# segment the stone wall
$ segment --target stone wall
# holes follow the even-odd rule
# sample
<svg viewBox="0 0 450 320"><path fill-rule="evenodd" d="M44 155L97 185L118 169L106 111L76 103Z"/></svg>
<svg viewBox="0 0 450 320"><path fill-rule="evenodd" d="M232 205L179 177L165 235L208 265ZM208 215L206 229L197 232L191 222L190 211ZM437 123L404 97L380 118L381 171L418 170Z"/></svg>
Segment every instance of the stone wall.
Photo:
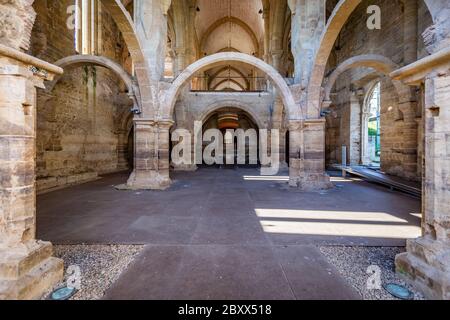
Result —
<svg viewBox="0 0 450 320"><path fill-rule="evenodd" d="M422 154L417 148L424 137L419 134L423 131L417 129L424 125L421 119L421 114L413 103L406 116L401 109L400 100L405 100L399 93L388 76L375 73L373 69L363 68L356 68L345 72L337 80L332 97L331 113L327 117L327 138L326 155L327 163L341 163L341 146L348 146L348 158L353 165L362 163L361 155L362 135L361 124L365 99L375 81L381 81L381 169L390 174L413 180L420 180L421 174L421 168L417 164L422 162L416 158ZM402 1L379 0L375 1L364 1L353 14L342 31L329 62L328 75L344 61L354 56L366 54L377 54L386 57L399 66L405 65L404 44L404 9ZM421 34L432 22L431 17L423 1L418 1L418 45L417 54L419 58L427 55ZM374 4L379 5L382 10L382 29L370 31L366 26L367 17L366 10L368 6ZM355 122L359 116L359 126ZM418 100L413 94L412 100ZM355 105L359 101L359 110ZM405 118L409 119L407 124Z"/></svg>
<svg viewBox="0 0 450 320"><path fill-rule="evenodd" d="M93 179L98 175L120 170L118 153L121 128L119 116L123 116L125 108L129 108L127 99L122 98L126 86L108 69L92 66L82 66L74 68L66 68L64 75L51 92L40 90L38 94L37 119L37 183L39 191ZM34 5L37 13L37 20L32 36L31 54L47 61L54 62L62 58L76 54L75 48L74 31L68 29L66 24L68 17L67 8L74 1L62 0L37 0ZM130 70L129 56L125 45L118 30L110 16L100 8L100 24L96 52L123 65L125 69Z"/></svg>

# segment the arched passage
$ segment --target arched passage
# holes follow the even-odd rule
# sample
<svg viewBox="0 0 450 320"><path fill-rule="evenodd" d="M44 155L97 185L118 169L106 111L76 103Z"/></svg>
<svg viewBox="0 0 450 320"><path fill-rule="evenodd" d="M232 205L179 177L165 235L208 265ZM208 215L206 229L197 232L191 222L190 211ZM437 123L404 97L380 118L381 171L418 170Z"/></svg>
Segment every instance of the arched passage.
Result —
<svg viewBox="0 0 450 320"><path fill-rule="evenodd" d="M271 79L278 91L289 115L290 119L302 120L304 118L301 108L296 104L292 94L287 84L280 74L271 66L259 59L249 55L241 53L227 52L212 55L199 60L191 65L178 76L164 96L162 115L164 119L171 119L174 111L175 104L181 90L196 73L205 69L212 68L228 62L237 62L251 65L263 72Z"/></svg>
<svg viewBox="0 0 450 320"><path fill-rule="evenodd" d="M210 129L219 130L222 134L224 155L215 155L213 162L204 157L202 165L213 166L225 166L225 168L235 168L236 166L257 166L259 162L259 131L261 123L258 123L253 112L248 107L235 105L234 106L222 104L222 107L217 106L204 112L201 117L202 121L202 131L204 136ZM202 147L202 151L205 152L205 148L211 143L204 141ZM246 137L241 137L243 132Z"/></svg>
<svg viewBox="0 0 450 320"><path fill-rule="evenodd" d="M204 122L208 118L210 114L224 108L229 107L235 108L244 111L251 116L256 125L261 129L266 129L267 127L263 120L261 120L257 113L251 107L244 104L240 101L227 99L228 100L219 101L212 104L207 107L199 118L200 121Z"/></svg>

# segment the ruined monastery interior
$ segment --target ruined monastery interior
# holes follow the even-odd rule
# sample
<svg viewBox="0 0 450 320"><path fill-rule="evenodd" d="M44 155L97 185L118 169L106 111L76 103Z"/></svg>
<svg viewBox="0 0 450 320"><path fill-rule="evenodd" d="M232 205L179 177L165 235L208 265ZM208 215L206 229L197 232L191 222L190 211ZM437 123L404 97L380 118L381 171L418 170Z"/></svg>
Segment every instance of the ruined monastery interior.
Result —
<svg viewBox="0 0 450 320"><path fill-rule="evenodd" d="M381 268L382 280L401 283L419 299L450 300L450 0L0 0L0 300L42 299L65 281L68 270L79 270L82 281L75 299L246 299L250 300L355 299L388 299L383 288L367 288L371 268ZM254 130L256 141L244 143L244 151L258 150L258 157L244 156L245 164L229 164L215 151L220 164L198 159L208 147L208 139L195 143L197 136L204 137L213 128L224 134L224 147L237 150L237 141L226 130ZM265 174L260 142L269 139L268 152L280 161L277 174ZM174 149L185 145L182 155L192 161L180 163L174 159ZM178 131L193 137L180 139ZM100 286L94 278L105 278Z"/></svg>

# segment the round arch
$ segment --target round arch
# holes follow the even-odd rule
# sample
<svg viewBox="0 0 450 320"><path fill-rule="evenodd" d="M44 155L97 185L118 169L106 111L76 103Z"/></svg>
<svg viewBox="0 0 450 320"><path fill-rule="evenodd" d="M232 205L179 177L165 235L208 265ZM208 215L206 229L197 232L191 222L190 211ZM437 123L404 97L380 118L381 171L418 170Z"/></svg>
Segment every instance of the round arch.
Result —
<svg viewBox="0 0 450 320"><path fill-rule="evenodd" d="M124 82L128 90L129 94L134 94L137 88L134 84L134 80L120 65L108 58L103 56L83 55L74 55L66 57L55 62L54 64L64 69L77 68L85 65L89 65L100 66L106 68L110 70ZM54 80L47 85L47 90L52 91L57 83L61 78L60 76L54 78Z"/></svg>
<svg viewBox="0 0 450 320"><path fill-rule="evenodd" d="M329 102L331 99L331 91L335 84L339 76L346 71L353 68L364 67L371 68L384 75L389 76L392 71L397 70L399 66L386 57L380 55L371 54L367 55L361 55L353 57L345 61L338 66L328 78L324 90L324 100ZM393 80L393 83L397 91L400 100L410 100L410 92L409 87L403 84L399 81Z"/></svg>
<svg viewBox="0 0 450 320"><path fill-rule="evenodd" d="M353 12L362 1L363 0L340 0L329 19L324 31L319 42L319 46L316 53L307 92L307 111L308 117L315 118L319 117L321 106L320 107L321 89L325 74L326 66L334 45L342 29Z"/></svg>
<svg viewBox="0 0 450 320"><path fill-rule="evenodd" d="M162 105L163 108L162 113L164 119L171 119L173 114L176 101L182 89L195 74L202 70L215 67L227 62L238 62L251 65L267 75L273 82L289 114L289 118L293 120L303 120L304 118L300 106L296 104L291 91L284 79L274 68L263 61L250 55L239 53L228 52L226 53L220 53L205 57L192 64L183 71L175 80L165 94Z"/></svg>
<svg viewBox="0 0 450 320"><path fill-rule="evenodd" d="M308 117L315 118L319 116L321 108L321 89L325 74L326 66L334 45L342 29L351 15L362 1L363 0L340 0L329 19L321 38L319 44L315 57L307 92L307 113ZM441 11L443 6L442 1L424 0L425 3L432 16L434 22L436 20L436 15Z"/></svg>
<svg viewBox="0 0 450 320"><path fill-rule="evenodd" d="M152 87L151 83L152 75L150 69L147 63L141 43L137 35L134 23L129 13L120 0L101 0L103 6L109 13L119 29L130 53L133 63L137 81L141 92L152 92ZM154 102L150 93L145 95L140 97L140 104L145 115L149 117L154 117Z"/></svg>
<svg viewBox="0 0 450 320"><path fill-rule="evenodd" d="M260 51L258 39L250 26L243 21L235 17L225 17L220 19L215 22L207 29L199 42L200 44L200 49L203 50L205 45L206 41L213 32L222 25L230 22L235 24L242 28L251 38L257 56L259 56Z"/></svg>
<svg viewBox="0 0 450 320"><path fill-rule="evenodd" d="M236 52L240 53L241 51L233 47L226 47L221 49L216 53L227 52Z"/></svg>
<svg viewBox="0 0 450 320"><path fill-rule="evenodd" d="M259 129L267 129L267 126L254 111L252 108L244 104L240 101L231 99L227 99L222 101L216 102L210 105L206 108L204 110L199 118L203 123L207 120L210 115L216 111L227 107L239 109L245 112L250 115L255 123Z"/></svg>

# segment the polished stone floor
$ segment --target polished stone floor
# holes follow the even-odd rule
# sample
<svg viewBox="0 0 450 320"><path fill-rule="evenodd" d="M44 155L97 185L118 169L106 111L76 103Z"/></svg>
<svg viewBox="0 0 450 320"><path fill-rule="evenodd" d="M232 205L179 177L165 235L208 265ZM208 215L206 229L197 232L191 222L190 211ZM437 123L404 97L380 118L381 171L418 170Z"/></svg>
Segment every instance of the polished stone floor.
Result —
<svg viewBox="0 0 450 320"><path fill-rule="evenodd" d="M163 299L307 299L313 298L352 299L358 296L327 262L317 249L316 245L404 246L405 239L420 236L420 200L355 179L332 178L337 188L323 192L303 193L288 188L285 175L270 177L260 176L257 169L226 169L204 168L192 173L173 173L174 184L168 191L118 191L113 187L127 180L127 174L108 175L97 181L49 193L39 196L37 218L38 238L58 244L145 244L146 248L136 261L107 294L106 298Z"/></svg>

